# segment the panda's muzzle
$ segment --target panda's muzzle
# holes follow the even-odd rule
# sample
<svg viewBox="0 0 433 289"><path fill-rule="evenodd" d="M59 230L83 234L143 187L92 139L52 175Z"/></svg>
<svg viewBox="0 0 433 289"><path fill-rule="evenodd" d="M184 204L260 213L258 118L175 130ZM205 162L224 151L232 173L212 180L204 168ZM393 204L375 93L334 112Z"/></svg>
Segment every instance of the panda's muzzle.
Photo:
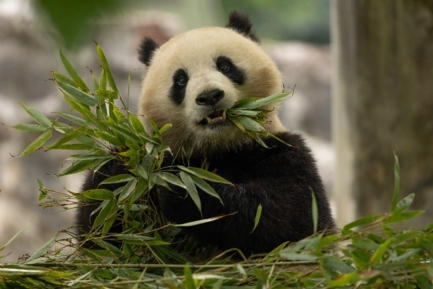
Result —
<svg viewBox="0 0 433 289"><path fill-rule="evenodd" d="M205 125L208 124L213 124L226 120L226 111L214 111L201 121L200 122L199 124Z"/></svg>
<svg viewBox="0 0 433 289"><path fill-rule="evenodd" d="M224 91L219 89L213 89L215 90L206 91L199 94L196 98L196 104L202 106L208 106L215 107L215 106L220 100L224 98ZM206 117L200 121L200 124L204 125L217 123L217 122L226 120L226 114L225 110L215 110Z"/></svg>

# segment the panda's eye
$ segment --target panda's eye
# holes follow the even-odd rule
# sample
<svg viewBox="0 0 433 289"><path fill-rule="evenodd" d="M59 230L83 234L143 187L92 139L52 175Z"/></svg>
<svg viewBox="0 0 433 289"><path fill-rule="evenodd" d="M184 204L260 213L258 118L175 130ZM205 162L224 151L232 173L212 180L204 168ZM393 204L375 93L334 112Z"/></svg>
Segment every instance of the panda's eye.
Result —
<svg viewBox="0 0 433 289"><path fill-rule="evenodd" d="M216 67L216 69L228 78L234 83L241 85L245 82L246 78L246 74L245 74L244 70L239 67L233 62L231 58L222 55L218 57L215 61Z"/></svg>
<svg viewBox="0 0 433 289"><path fill-rule="evenodd" d="M223 62L219 64L218 69L222 72L228 72L230 70L230 66L229 63L225 62Z"/></svg>
<svg viewBox="0 0 433 289"><path fill-rule="evenodd" d="M176 81L176 84L179 86L185 86L187 83L187 78L183 76L179 76Z"/></svg>

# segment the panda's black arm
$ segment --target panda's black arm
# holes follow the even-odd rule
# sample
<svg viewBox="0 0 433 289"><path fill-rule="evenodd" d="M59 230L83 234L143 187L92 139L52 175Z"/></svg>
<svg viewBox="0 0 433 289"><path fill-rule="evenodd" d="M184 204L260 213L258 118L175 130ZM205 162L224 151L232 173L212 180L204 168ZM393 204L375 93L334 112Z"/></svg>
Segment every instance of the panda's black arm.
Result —
<svg viewBox="0 0 433 289"><path fill-rule="evenodd" d="M266 149L257 144L249 145L241 149L210 161L219 174L232 182L234 186L219 184L212 184L222 200L223 204L216 198L201 192L201 197L203 218L206 218L235 213L219 220L196 226L185 228L189 233L205 243L218 245L222 249L236 247L242 250L245 254L267 252L285 241L296 241L313 234L313 223L311 211L311 192L314 192L318 204L319 214L319 230L332 230L335 226L324 190L313 159L309 150L305 145L301 137L295 134L284 133L277 136L291 146L287 146L273 139L265 140L270 148ZM161 208L165 216L173 222L182 223L193 221L201 218L199 211L190 198L186 196L186 192L180 189L173 191L162 189L160 193L160 200ZM262 214L257 227L253 230L258 205L262 205Z"/></svg>
<svg viewBox="0 0 433 289"><path fill-rule="evenodd" d="M116 184L100 185L101 182L110 177L116 175L129 173L128 169L127 169L123 163L116 159L110 161L102 166L97 172L89 171L86 174L85 180L82 186L81 191L83 191L100 188L104 188L113 191L124 184ZM85 204L81 202L77 210L75 222L79 234L90 232L95 216L90 214L98 207L100 203L96 202L93 204ZM121 232L121 224L115 224L112 231ZM78 240L83 240L80 236ZM90 244L85 245L87 248Z"/></svg>

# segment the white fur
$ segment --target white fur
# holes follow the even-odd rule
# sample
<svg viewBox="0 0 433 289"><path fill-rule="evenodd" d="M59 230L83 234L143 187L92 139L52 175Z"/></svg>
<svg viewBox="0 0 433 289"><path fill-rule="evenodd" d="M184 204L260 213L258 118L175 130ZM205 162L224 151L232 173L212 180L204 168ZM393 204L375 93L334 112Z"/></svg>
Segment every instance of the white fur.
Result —
<svg viewBox="0 0 433 289"><path fill-rule="evenodd" d="M228 28L214 27L205 27L181 34L173 38L159 48L154 54L149 67L143 79L143 87L139 105L139 113L148 129L150 128L146 119L152 119L159 127L167 123L171 123L173 127L163 134L163 140L175 152L183 146L193 148L195 152L206 154L225 148L232 149L252 140L232 124L224 126L206 126L197 124L213 111L210 107L196 104L195 99L201 92L211 89L222 89L225 93L224 98L216 104L215 110L225 110L233 106L237 100L247 97L264 97L281 92L283 88L281 75L274 63L258 44L251 40ZM217 70L215 60L220 56L229 57L235 65L246 72L246 81L241 85L236 84ZM184 69L187 73L189 78L184 101L179 105L168 97L172 83L173 73L179 69ZM268 108L272 111L268 115L266 128L271 134L285 130L277 116L278 105Z"/></svg>

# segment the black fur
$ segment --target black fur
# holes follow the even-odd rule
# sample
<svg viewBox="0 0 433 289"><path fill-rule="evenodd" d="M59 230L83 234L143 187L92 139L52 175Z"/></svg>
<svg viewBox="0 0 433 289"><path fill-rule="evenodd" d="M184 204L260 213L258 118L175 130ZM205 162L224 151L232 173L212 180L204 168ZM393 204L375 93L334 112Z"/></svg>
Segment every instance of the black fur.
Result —
<svg viewBox="0 0 433 289"><path fill-rule="evenodd" d="M99 188L104 188L113 191L120 186L113 184L99 185L101 182L109 177L121 174L127 174L128 172L127 168L119 161L113 160L101 167L98 171L94 173L90 171L87 174L84 183L82 187L82 191ZM100 204L100 202L96 202L90 205L82 203L78 206L78 210L76 215L76 219L75 221L78 227L79 236L78 240L83 241L82 234L90 231L96 215L90 215ZM121 233L122 231L121 223L117 221L112 227L110 231L112 233ZM94 244L87 242L83 244L83 247L90 248L94 247Z"/></svg>
<svg viewBox="0 0 433 289"><path fill-rule="evenodd" d="M252 23L248 16L244 14L237 11L232 11L229 16L229 21L226 27L234 30L237 32L258 43L260 42L257 36L251 31L252 25Z"/></svg>
<svg viewBox="0 0 433 289"><path fill-rule="evenodd" d="M189 79L187 74L185 70L181 69L177 69L179 70L176 70L172 77L173 83L170 89L170 93L169 97L177 104L181 104L183 101L185 96L186 88Z"/></svg>
<svg viewBox="0 0 433 289"><path fill-rule="evenodd" d="M229 57L223 56L219 56L216 61L217 69L226 76L233 82L239 85L242 85L245 81L246 77L244 71L236 66ZM225 69L222 68L224 67Z"/></svg>
<svg viewBox="0 0 433 289"><path fill-rule="evenodd" d="M138 50L139 58L140 61L147 66L149 66L154 53L159 47L159 45L152 39L148 37L145 37L140 45Z"/></svg>
<svg viewBox="0 0 433 289"><path fill-rule="evenodd" d="M206 157L211 170L232 182L234 186L215 183L210 183L224 203L200 191L203 219L228 214L236 214L209 223L185 228L185 231L212 250L222 250L237 247L246 255L268 252L285 241L297 241L313 234L313 223L311 210L312 202L311 191L313 191L317 200L319 216L318 230L332 232L336 229L326 195L313 158L300 135L281 132L278 137L290 145L290 147L272 138L265 139L268 149L254 142L232 151L223 151L216 155ZM173 187L171 191L160 187L159 200L161 210L167 219L173 222L182 223L199 220L201 216L196 206L183 188ZM126 172L124 166L116 162L111 162L102 167L97 174L88 176L83 189L96 188L101 181L110 176ZM90 215L97 205L88 207L79 207L76 222L85 231L89 231L92 223ZM257 227L252 233L257 207L262 204L262 215ZM192 158L191 165L201 166L202 158ZM118 225L113 230L118 232L122 229ZM110 189L114 190L116 185L111 185Z"/></svg>
<svg viewBox="0 0 433 289"><path fill-rule="evenodd" d="M221 250L237 247L245 254L269 252L277 246L286 241L297 241L313 234L312 203L311 191L313 191L317 200L319 216L318 230L331 232L335 231L335 225L321 179L318 174L314 160L309 150L305 145L303 139L298 134L282 133L276 135L291 146L288 146L272 138L265 140L270 149L263 147L257 143L245 145L240 150L223 152L214 156L208 156L209 169L232 182L234 186L212 183L212 187L216 190L222 200L223 204L216 198L201 191L200 195L203 218L207 218L227 214L235 214L209 223L185 228L185 230L199 241L211 245ZM183 223L201 219L200 214L196 206L183 189L173 188L174 192L163 188L160 192L160 198L161 210L168 220L178 223ZM259 203L263 208L259 224L253 232L255 215ZM202 160L195 160L195 165L199 165Z"/></svg>

